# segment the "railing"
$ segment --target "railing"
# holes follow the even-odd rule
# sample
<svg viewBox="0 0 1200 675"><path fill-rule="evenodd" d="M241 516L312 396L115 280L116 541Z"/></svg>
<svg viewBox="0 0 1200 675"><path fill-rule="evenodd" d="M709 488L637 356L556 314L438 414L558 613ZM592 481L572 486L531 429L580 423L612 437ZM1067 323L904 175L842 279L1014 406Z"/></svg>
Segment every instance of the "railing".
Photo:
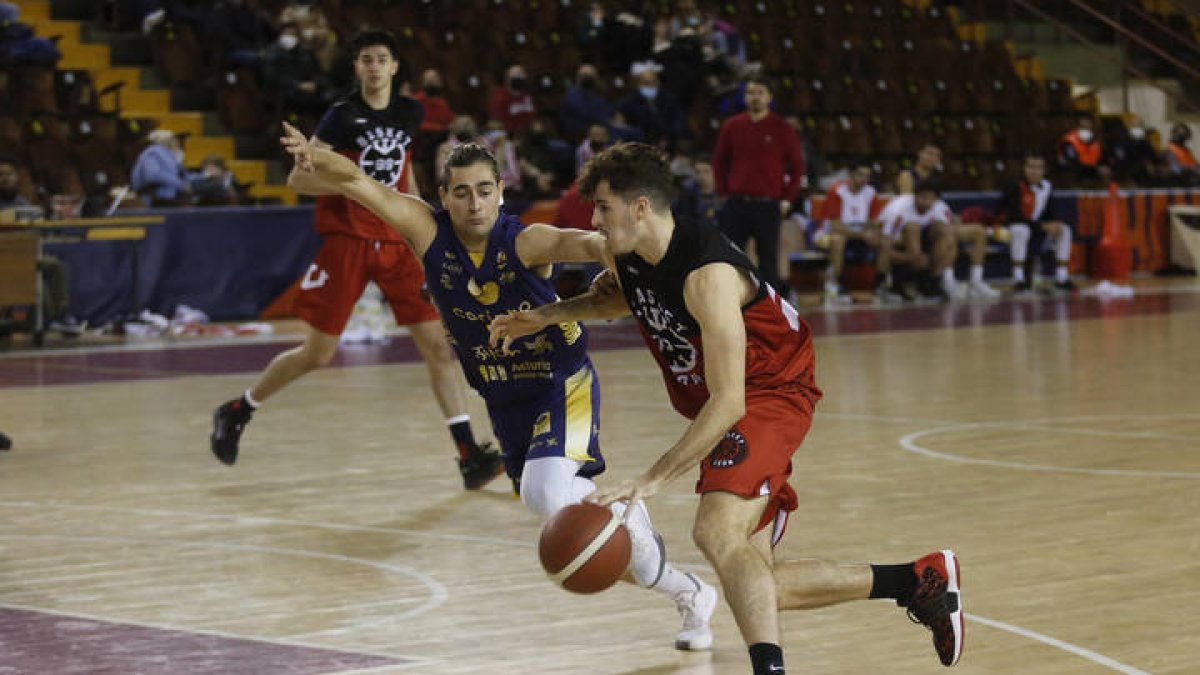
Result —
<svg viewBox="0 0 1200 675"><path fill-rule="evenodd" d="M1186 35L1182 35L1133 3L1115 0L1112 14L1106 14L1090 2L1083 0L1066 0L1066 5L1074 8L1112 31L1120 53L1119 58L1114 58L1094 40L1090 39L1079 30L1042 8L1047 4L1030 0L1007 0L1008 34L1012 35L1012 24L1017 18L1017 8L1050 25L1058 32L1092 51L1101 59L1117 66L1121 72L1124 109L1128 111L1128 89L1130 75L1164 93L1177 107L1200 113L1200 105L1177 92L1167 89L1155 82L1153 77L1129 62L1129 44L1133 43L1169 64L1190 84L1200 86L1200 70L1191 64L1200 62L1200 45ZM1157 39L1147 37L1128 28L1124 23L1124 12L1135 16L1158 31ZM1200 17L1200 0L1167 0L1178 11ZM1183 59L1160 46L1165 44L1177 52L1187 52Z"/></svg>

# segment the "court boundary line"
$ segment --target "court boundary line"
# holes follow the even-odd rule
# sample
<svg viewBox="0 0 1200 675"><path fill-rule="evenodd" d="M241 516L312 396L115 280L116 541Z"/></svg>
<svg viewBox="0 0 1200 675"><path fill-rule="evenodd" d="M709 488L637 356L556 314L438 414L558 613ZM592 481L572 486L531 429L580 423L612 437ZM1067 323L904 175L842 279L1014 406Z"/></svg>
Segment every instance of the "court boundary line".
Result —
<svg viewBox="0 0 1200 675"><path fill-rule="evenodd" d="M385 617L334 629L294 634L283 639L294 639L312 637L374 627L386 623L406 621L431 611L442 605L448 597L445 587L431 576L414 568L336 554L300 549L220 542L188 541L117 536L70 535L52 534L13 534L0 532L0 540L11 539L42 540L46 539L90 542L95 543L121 543L126 544L243 551L316 559L360 565L408 577L425 586L431 596L417 607ZM391 658L407 658L392 654Z"/></svg>
<svg viewBox="0 0 1200 675"><path fill-rule="evenodd" d="M1086 429L1067 429L1037 426L1049 422L1084 422L1096 420L1176 418L1200 418L1200 413L1153 413L1140 414L1089 415L1031 419L947 424L919 430L901 437L897 442L903 450L918 455L950 462L1033 472L1066 473L1087 475L1187 479L1200 478L1200 472L1192 472L1121 469L1094 469L1007 461L969 457L929 449L917 443L920 439L937 434L984 428L1005 428L1017 420L1023 425L1020 430L1070 434L1124 436L1133 438L1194 441L1195 439L1162 434L1156 435L1152 432L1109 432Z"/></svg>
<svg viewBox="0 0 1200 675"><path fill-rule="evenodd" d="M965 613L967 618L977 623L996 629L1004 631L1054 647L1111 669L1126 675L1151 675L1149 673L1123 663L1104 655L1068 642L1010 624L969 613Z"/></svg>

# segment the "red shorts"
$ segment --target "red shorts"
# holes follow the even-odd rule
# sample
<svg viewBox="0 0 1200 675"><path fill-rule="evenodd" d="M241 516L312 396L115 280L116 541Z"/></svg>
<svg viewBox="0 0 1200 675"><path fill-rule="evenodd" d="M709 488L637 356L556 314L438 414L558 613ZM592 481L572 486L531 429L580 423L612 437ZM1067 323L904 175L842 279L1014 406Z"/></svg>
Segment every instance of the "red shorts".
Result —
<svg viewBox="0 0 1200 675"><path fill-rule="evenodd" d="M755 532L774 522L772 544L778 543L786 525L787 514L798 507L797 494L787 482L792 470L791 458L804 439L811 425L815 401L800 391L752 391L747 391L745 416L728 432L718 445L701 463L701 475L696 487L696 493L725 491L750 499L766 495L770 496Z"/></svg>
<svg viewBox="0 0 1200 675"><path fill-rule="evenodd" d="M329 335L340 335L368 282L375 281L392 308L396 321L400 325L410 325L438 319L439 314L423 292L424 274L422 266L406 243L398 242L379 242L343 236L326 235L314 261L301 281L295 307L298 316L318 330Z"/></svg>

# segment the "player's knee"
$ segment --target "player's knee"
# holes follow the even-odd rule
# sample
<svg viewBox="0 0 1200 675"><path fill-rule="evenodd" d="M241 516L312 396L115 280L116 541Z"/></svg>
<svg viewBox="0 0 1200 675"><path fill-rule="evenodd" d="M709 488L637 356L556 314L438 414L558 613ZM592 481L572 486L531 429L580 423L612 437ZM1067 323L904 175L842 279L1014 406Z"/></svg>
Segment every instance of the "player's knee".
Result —
<svg viewBox="0 0 1200 675"><path fill-rule="evenodd" d="M563 486L541 481L523 481L521 487L521 501L533 512L545 519L549 518L560 510L573 502L569 491Z"/></svg>
<svg viewBox="0 0 1200 675"><path fill-rule="evenodd" d="M713 527L711 523L700 520L696 520L692 532L692 540L709 561L715 565L726 558L730 550L736 545L736 541L723 529Z"/></svg>

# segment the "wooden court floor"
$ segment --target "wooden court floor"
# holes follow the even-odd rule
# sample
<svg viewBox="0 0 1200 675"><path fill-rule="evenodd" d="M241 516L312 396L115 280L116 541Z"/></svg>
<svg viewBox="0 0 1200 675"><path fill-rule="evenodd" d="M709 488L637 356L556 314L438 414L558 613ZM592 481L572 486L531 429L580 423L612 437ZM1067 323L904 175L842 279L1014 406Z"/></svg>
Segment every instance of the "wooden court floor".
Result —
<svg viewBox="0 0 1200 675"><path fill-rule="evenodd" d="M418 364L339 367L315 373L279 395L251 423L236 467L217 465L206 448L211 409L249 384L250 372L38 387L0 387L0 427L19 440L16 450L0 454L0 673L422 673L745 674L747 661L727 606L718 606L712 653L682 654L671 648L678 621L673 607L657 595L627 586L586 598L552 588L536 563L537 522L499 481L480 494L461 491L445 432ZM778 553L850 561L900 562L948 546L962 558L968 641L958 674L1199 673L1200 654L1200 311L1144 315L819 337L817 379L826 392L810 437L795 457L793 481L802 501ZM926 633L886 601L872 601L783 616L789 673L906 675L941 671ZM634 475L662 452L683 429L644 350L613 350L594 354L603 387L603 440L612 479ZM696 500L689 477L648 504L675 563L716 582L688 535Z"/></svg>

